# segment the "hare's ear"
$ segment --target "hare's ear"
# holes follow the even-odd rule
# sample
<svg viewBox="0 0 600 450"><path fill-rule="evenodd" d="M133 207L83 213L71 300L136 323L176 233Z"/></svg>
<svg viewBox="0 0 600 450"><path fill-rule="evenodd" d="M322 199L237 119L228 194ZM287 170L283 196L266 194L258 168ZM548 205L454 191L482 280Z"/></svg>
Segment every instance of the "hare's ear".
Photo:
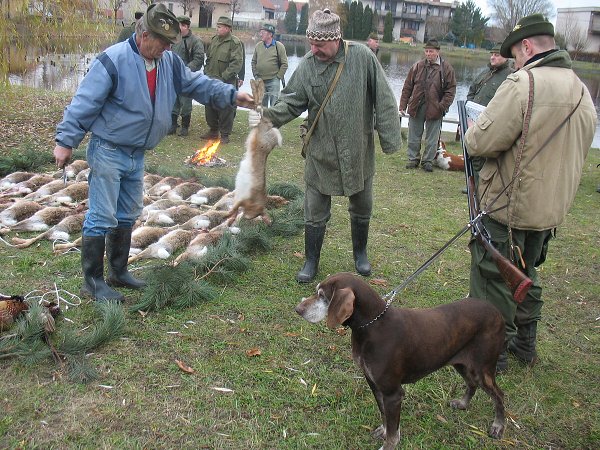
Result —
<svg viewBox="0 0 600 450"><path fill-rule="evenodd" d="M344 288L335 290L329 305L327 319L327 326L332 329L345 322L353 314L355 297L353 290L349 288Z"/></svg>

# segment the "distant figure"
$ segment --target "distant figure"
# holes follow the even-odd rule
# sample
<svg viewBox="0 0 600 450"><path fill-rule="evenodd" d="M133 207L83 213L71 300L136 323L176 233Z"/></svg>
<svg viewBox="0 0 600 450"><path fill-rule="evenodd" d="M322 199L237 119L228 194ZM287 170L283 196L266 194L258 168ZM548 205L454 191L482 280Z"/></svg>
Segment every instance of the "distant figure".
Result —
<svg viewBox="0 0 600 450"><path fill-rule="evenodd" d="M135 19L131 24L123 28L118 37L116 43L124 41L128 39L132 36L135 31L135 27L136 23L139 19L143 17L144 13L140 11L136 11L134 15Z"/></svg>
<svg viewBox="0 0 600 450"><path fill-rule="evenodd" d="M486 107L495 94L496 91L509 74L513 72L512 60L504 57L500 54L500 43L490 50L490 61L487 69L480 73L470 87L468 92L467 99ZM485 161L485 158L479 157L471 157L474 171L474 179L476 184L478 184L479 173ZM462 192L467 193L466 186Z"/></svg>
<svg viewBox="0 0 600 450"><path fill-rule="evenodd" d="M204 46L200 38L193 35L190 29L191 21L188 16L179 16L177 19L180 25L181 34L182 38L180 42L172 46L172 51L182 58L187 67L193 72L199 71L202 67L204 63ZM180 136L188 136L192 110L192 99L187 96L178 96L172 111L172 124L168 134L170 135L175 134L178 126L178 116L181 115L181 128L178 134Z"/></svg>
<svg viewBox="0 0 600 450"><path fill-rule="evenodd" d="M369 35L367 42L367 46L377 55L379 51L379 37L377 33L374 32Z"/></svg>
<svg viewBox="0 0 600 450"><path fill-rule="evenodd" d="M209 77L220 80L237 88L239 87L238 82L244 63L244 49L241 40L232 34L233 21L228 16L220 16L217 22L217 34L212 38L208 51L204 73ZM208 104L205 107L206 121L210 130L201 137L205 139L218 139L220 134L221 143L227 144L232 130L236 109L233 107L219 110Z"/></svg>
<svg viewBox="0 0 600 450"><path fill-rule="evenodd" d="M288 67L288 62L286 50L284 45L274 39L275 27L270 24L264 24L260 30L261 42L258 42L255 48L252 60L252 70L254 78L263 80L265 87L265 95L262 102L263 106L271 106L278 100L281 84L282 82L285 88L284 76Z"/></svg>
<svg viewBox="0 0 600 450"><path fill-rule="evenodd" d="M450 107L454 99L456 91L456 80L454 70L450 64L440 56L440 46L437 40L432 39L426 42L424 49L425 58L414 64L409 71L402 89L399 109L401 114L409 116L408 159L407 169L415 169L421 164L424 171L433 172L433 161L438 148L442 119ZM422 136L425 127L426 137L425 150L421 159L420 153Z"/></svg>

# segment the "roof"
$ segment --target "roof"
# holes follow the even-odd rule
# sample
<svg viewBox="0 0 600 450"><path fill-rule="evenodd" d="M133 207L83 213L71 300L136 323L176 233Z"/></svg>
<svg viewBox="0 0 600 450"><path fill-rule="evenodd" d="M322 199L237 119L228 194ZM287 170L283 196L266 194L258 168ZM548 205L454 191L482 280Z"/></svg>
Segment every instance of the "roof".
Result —
<svg viewBox="0 0 600 450"><path fill-rule="evenodd" d="M260 3L265 9L283 11L283 12L287 11L288 5L288 0L259 0Z"/></svg>

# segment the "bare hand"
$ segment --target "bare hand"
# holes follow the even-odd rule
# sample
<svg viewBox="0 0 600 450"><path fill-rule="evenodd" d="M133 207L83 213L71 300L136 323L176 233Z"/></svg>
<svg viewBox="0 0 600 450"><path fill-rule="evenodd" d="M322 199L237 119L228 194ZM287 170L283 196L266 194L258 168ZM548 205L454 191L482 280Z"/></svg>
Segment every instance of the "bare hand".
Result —
<svg viewBox="0 0 600 450"><path fill-rule="evenodd" d="M72 149L65 148L59 145L56 145L53 152L57 166L58 168L62 168L70 161L72 154Z"/></svg>
<svg viewBox="0 0 600 450"><path fill-rule="evenodd" d="M238 89L241 88L244 82L244 80L240 79L238 79L237 84Z"/></svg>
<svg viewBox="0 0 600 450"><path fill-rule="evenodd" d="M253 109L255 108L255 104L254 99L250 94L243 92L238 92L237 95L236 99L236 103L239 107L240 106Z"/></svg>

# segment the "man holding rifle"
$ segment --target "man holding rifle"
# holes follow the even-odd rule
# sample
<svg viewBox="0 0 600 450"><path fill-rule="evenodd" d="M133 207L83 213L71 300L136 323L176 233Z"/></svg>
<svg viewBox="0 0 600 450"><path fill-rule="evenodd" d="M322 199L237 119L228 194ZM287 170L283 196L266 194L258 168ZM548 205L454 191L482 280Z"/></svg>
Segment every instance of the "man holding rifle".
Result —
<svg viewBox="0 0 600 450"><path fill-rule="evenodd" d="M478 199L483 215L482 223L499 252L515 263L533 282L523 302L516 304L488 250L474 240L470 244L471 256L470 295L491 301L505 317L508 350L520 360L532 366L537 359L536 342L537 324L541 317L542 291L535 268L544 262L551 237L566 215L574 199L580 180L584 161L592 142L597 120L596 112L588 90L571 69L571 59L566 51L556 49L553 25L539 13L521 19L502 44L500 52L504 58L513 57L519 70L507 77L486 109L469 128L464 137L469 155L488 158L479 174ZM497 370L506 370L508 363L505 351L499 358Z"/></svg>

